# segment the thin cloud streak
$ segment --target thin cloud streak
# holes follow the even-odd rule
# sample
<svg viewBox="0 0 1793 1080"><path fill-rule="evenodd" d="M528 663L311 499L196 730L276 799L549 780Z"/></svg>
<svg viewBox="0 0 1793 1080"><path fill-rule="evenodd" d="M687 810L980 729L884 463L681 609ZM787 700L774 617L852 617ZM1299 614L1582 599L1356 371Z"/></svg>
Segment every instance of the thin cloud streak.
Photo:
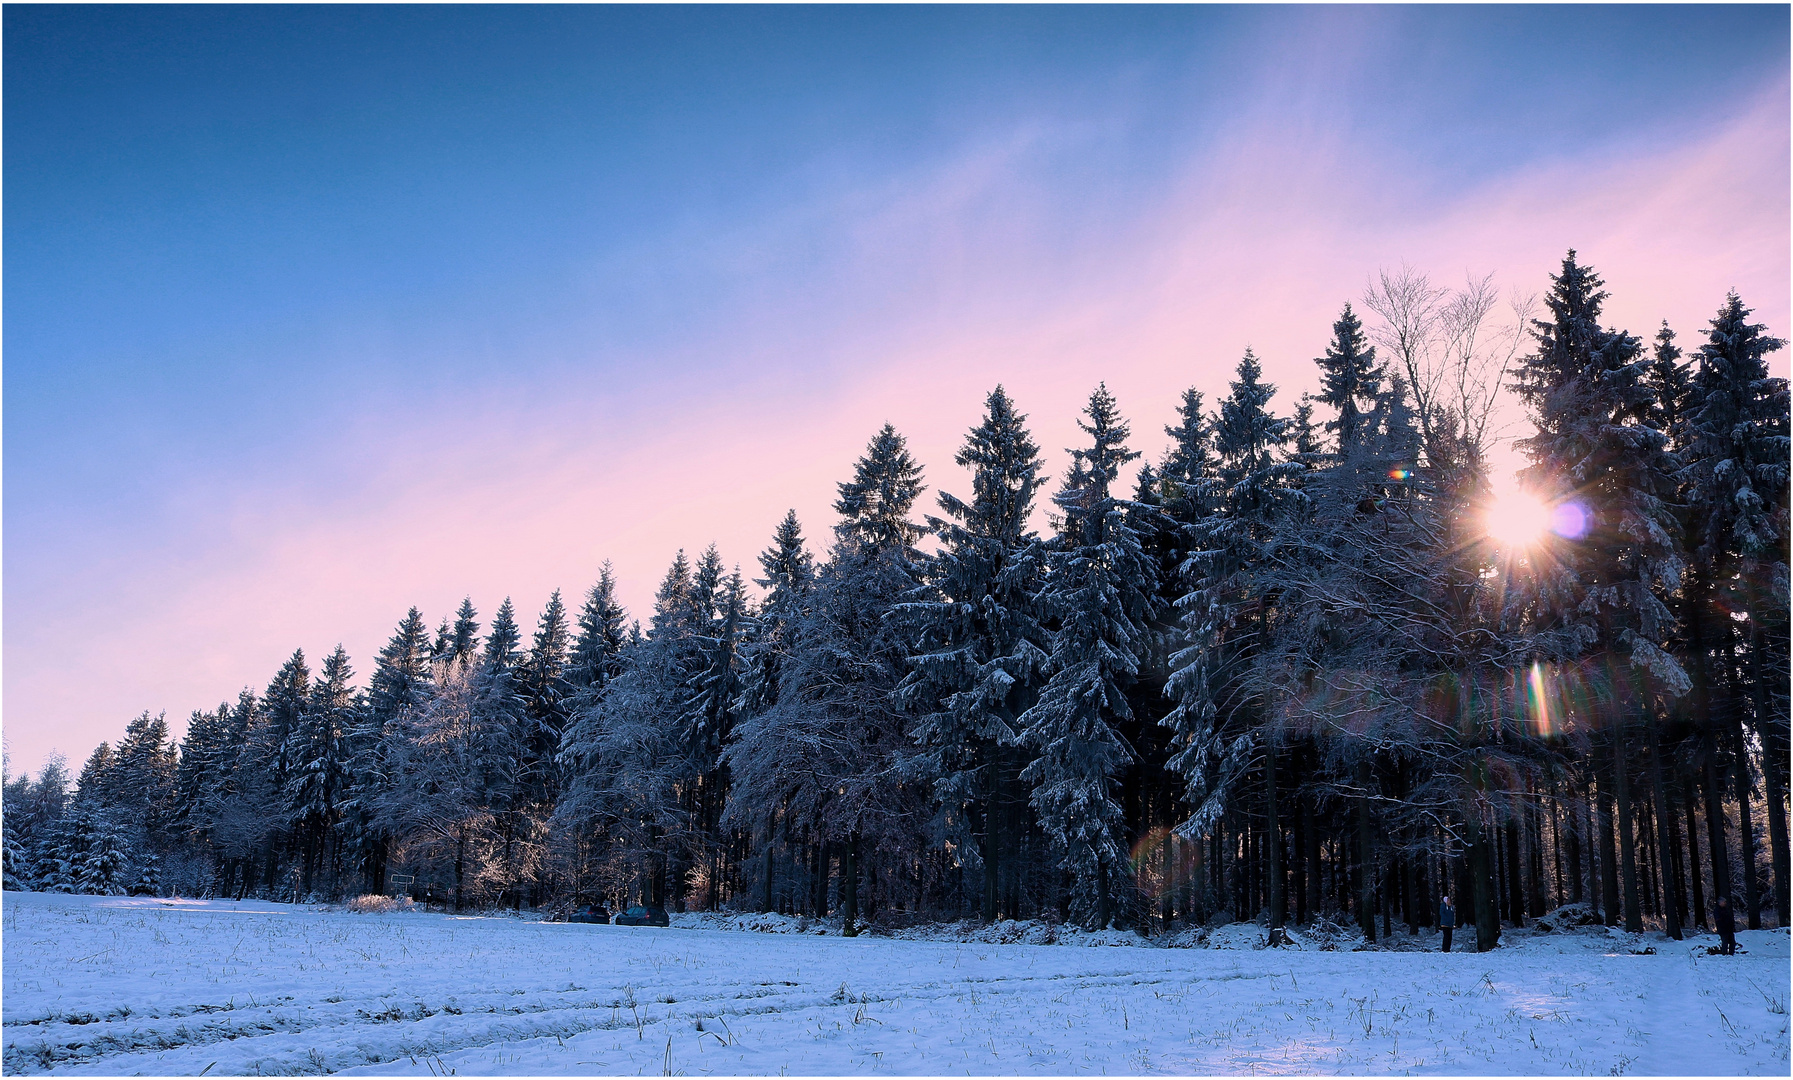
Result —
<svg viewBox="0 0 1793 1080"><path fill-rule="evenodd" d="M176 719L265 682L296 645L315 659L342 640L363 680L404 608L417 603L433 625L467 593L487 618L507 594L530 623L553 587L575 609L604 559L614 560L631 614L645 619L652 591L676 547L692 553L712 541L750 576L778 518L794 505L814 551L826 548L834 489L874 430L888 420L909 437L933 489L967 489L951 457L989 387L1002 381L1028 414L1057 474L1079 438L1074 417L1094 383L1105 379L1133 423L1133 446L1157 457L1180 389L1194 383L1215 405L1247 344L1262 357L1285 414L1312 379L1332 319L1377 267L1409 262L1452 284L1463 270L1497 273L1501 286L1541 293L1565 248L1575 246L1608 280L1610 322L1647 337L1665 316L1690 346L1731 286L1777 334L1788 332L1787 97L1782 84L1708 139L1536 166L1442 201L1342 140L1244 117L1155 201L1115 231L1042 228L1075 208L1051 182L1051 170L1100 133L1078 124L1020 129L904 183L841 192L836 201L718 240L707 253L745 278L759 262L801 264L791 244L819 243L827 253L815 296L769 288L752 317L693 331L662 370L638 373L625 396L578 382L440 403L350 430L334 457L356 465L335 484L227 495L191 493L192 531L59 595L55 615L9 634L9 748L28 766L57 744L74 758L146 706Z"/></svg>

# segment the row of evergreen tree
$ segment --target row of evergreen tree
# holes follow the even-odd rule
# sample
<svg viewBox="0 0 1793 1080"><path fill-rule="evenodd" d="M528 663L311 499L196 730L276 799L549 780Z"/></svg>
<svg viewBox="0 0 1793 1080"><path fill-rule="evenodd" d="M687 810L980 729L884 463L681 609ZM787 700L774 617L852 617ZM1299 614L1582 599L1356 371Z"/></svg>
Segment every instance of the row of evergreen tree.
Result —
<svg viewBox="0 0 1793 1080"><path fill-rule="evenodd" d="M619 606L608 564L574 620L554 594L526 648L509 599L484 630L470 601L433 633L412 608L358 690L340 646L314 671L297 651L264 690L194 715L178 746L147 712L85 764L70 800L60 761L5 786L6 887L302 896L390 890L395 880L455 906L598 900L841 914L849 931L868 918L1039 916L1152 930L1190 919L1353 917L1368 936L1429 925L1441 892L1474 914L1479 945L1560 903L1587 902L1609 923L1705 924L1709 898L1737 893L1751 925L1788 923L1788 390L1764 359L1780 346L1731 294L1688 359L1665 323L1653 344L1601 324L1602 281L1570 251L1514 359L1493 369L1529 409L1524 485L1558 511L1559 532L1507 549L1487 536L1487 442L1494 396L1471 391L1486 290L1448 294L1407 273L1371 291L1382 358L1349 304L1319 360L1320 390L1282 417L1249 349L1217 411L1187 390L1163 460L1122 476L1140 456L1111 393L1096 388L1040 535L1034 508L1048 477L1023 415L999 386L956 456L972 487L916 521L922 472L893 427L877 433L840 493L827 557L812 557L793 511L760 557L759 598L713 548L673 560L644 631ZM1440 350L1424 346L1451 306L1472 316Z"/></svg>

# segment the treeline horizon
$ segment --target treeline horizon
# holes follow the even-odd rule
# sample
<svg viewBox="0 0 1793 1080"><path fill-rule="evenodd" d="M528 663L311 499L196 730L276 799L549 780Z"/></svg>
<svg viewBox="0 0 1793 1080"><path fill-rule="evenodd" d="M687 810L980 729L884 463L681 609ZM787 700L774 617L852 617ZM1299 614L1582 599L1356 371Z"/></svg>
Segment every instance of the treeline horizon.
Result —
<svg viewBox="0 0 1793 1080"><path fill-rule="evenodd" d="M1665 321L1651 341L1602 325L1603 281L1570 250L1542 299L1502 302L1489 276L1446 290L1412 269L1378 274L1356 308L1346 302L1316 362L1320 386L1282 416L1249 348L1217 407L1185 390L1162 459L1142 462L1117 401L1099 384L1078 421L1086 439L1050 495L1044 535L1029 524L1050 481L1023 414L999 385L955 457L970 485L921 509L922 469L887 424L838 488L831 542L818 556L792 510L758 558L760 598L714 549L673 558L644 628L619 605L609 563L573 613L555 590L528 640L508 597L485 627L469 599L433 630L413 606L377 657L365 690L340 644L316 670L298 649L265 688L195 713L179 742L147 711L91 754L72 784L61 759L4 783L5 888L331 900L397 888L458 908L634 903L840 916L845 928L926 918L1044 918L1151 933L1213 919L1352 920L1368 940L1434 925L1439 897L1452 895L1481 948L1558 906L1585 902L1609 926L1705 927L1718 897L1733 897L1752 928L1789 925L1788 387L1765 360L1782 346L1732 292L1688 354ZM1486 463L1504 393L1526 407L1524 501L1496 505ZM1488 516L1536 514L1529 534Z"/></svg>

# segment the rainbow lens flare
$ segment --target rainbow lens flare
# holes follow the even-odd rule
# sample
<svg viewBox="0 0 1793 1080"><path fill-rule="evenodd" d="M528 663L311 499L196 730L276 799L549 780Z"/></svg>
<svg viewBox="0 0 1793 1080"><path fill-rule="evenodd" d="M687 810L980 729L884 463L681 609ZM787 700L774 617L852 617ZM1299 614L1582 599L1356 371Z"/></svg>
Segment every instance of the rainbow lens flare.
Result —
<svg viewBox="0 0 1793 1080"><path fill-rule="evenodd" d="M1193 880L1201 861L1199 844L1184 838L1167 828L1159 827L1150 831L1134 845L1131 856L1136 884L1141 892L1160 900Z"/></svg>
<svg viewBox="0 0 1793 1080"><path fill-rule="evenodd" d="M1539 735L1546 736L1553 734L1554 724L1547 690L1546 677L1541 663L1533 662L1528 679L1528 695L1531 718Z"/></svg>

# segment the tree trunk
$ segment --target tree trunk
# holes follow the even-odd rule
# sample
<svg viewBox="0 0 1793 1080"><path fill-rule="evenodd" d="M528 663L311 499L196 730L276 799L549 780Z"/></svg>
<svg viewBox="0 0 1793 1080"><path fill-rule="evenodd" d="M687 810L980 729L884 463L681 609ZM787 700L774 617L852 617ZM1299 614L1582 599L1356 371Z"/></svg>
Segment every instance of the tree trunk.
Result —
<svg viewBox="0 0 1793 1080"><path fill-rule="evenodd" d="M1527 894L1528 914L1534 918L1543 916L1549 909L1546 900L1546 882L1543 835L1540 808L1535 798L1528 800L1523 813L1526 847L1528 855Z"/></svg>
<svg viewBox="0 0 1793 1080"><path fill-rule="evenodd" d="M1750 761L1741 720L1733 709L1731 727L1734 750L1733 775L1736 799L1739 809L1739 839L1745 908L1748 929L1761 929L1759 887L1754 823L1751 812L1751 778Z"/></svg>
<svg viewBox="0 0 1793 1080"><path fill-rule="evenodd" d="M1780 746L1767 732L1763 732L1763 770L1770 841L1774 899L1777 927L1789 927L1790 888L1789 841L1786 815L1787 810L1785 746Z"/></svg>
<svg viewBox="0 0 1793 1080"><path fill-rule="evenodd" d="M1788 748L1784 735L1785 725L1772 715L1769 693L1768 666L1764 661L1766 645L1760 618L1752 618L1750 623L1751 687L1754 722L1763 751L1762 766L1766 799L1774 898L1777 926L1783 928L1789 925L1790 914L1789 859L1789 843L1786 814L1786 776ZM1781 675L1784 684L1787 673L1783 667Z"/></svg>
<svg viewBox="0 0 1793 1080"><path fill-rule="evenodd" d="M1369 802L1370 798L1371 768L1366 760L1357 766L1357 778L1360 794L1356 802L1357 832L1359 851L1359 880L1358 915L1367 942L1375 942L1376 936L1373 902L1373 872L1375 853Z"/></svg>
<svg viewBox="0 0 1793 1080"><path fill-rule="evenodd" d="M1097 929L1108 929L1111 920L1111 916L1108 869L1106 862L1098 858L1097 863Z"/></svg>
<svg viewBox="0 0 1793 1080"><path fill-rule="evenodd" d="M1622 717L1612 730L1611 763L1617 809L1616 820L1619 835L1621 880L1625 931L1638 934L1643 928L1640 908L1634 833L1634 821L1629 792L1629 765L1625 736L1625 723Z"/></svg>
<svg viewBox="0 0 1793 1080"><path fill-rule="evenodd" d="M1486 952L1497 946L1500 932L1491 845L1481 824L1479 811L1472 811L1466 818L1469 846L1468 857L1477 933L1477 952Z"/></svg>
<svg viewBox="0 0 1793 1080"><path fill-rule="evenodd" d="M466 829L463 827L457 830L454 869L454 907L456 912L460 912L463 907L463 882Z"/></svg>
<svg viewBox="0 0 1793 1080"><path fill-rule="evenodd" d="M1510 920L1515 928L1523 928L1525 907L1519 825L1516 812L1509 814L1505 824L1506 844L1506 861L1508 877L1508 905Z"/></svg>
<svg viewBox="0 0 1793 1080"><path fill-rule="evenodd" d="M1273 740L1267 740L1265 749L1267 829L1265 835L1267 848L1268 900L1270 915L1270 930L1281 930L1285 924L1285 910L1282 845L1278 814L1277 759L1276 747ZM1272 941L1276 941L1277 935L1271 934Z"/></svg>
<svg viewBox="0 0 1793 1080"><path fill-rule="evenodd" d="M1690 772L1682 775L1683 808L1686 816L1688 849L1688 876L1693 908L1692 925L1703 932L1706 922L1703 875L1699 849L1697 795L1695 779Z"/></svg>
<svg viewBox="0 0 1793 1080"><path fill-rule="evenodd" d="M1182 843L1181 839L1170 827L1174 819L1174 796L1167 782L1161 786L1160 794L1163 801L1161 819L1165 830L1161 854L1160 887L1162 891L1159 914L1163 931L1168 932L1175 916L1174 906L1179 892L1179 881L1177 852Z"/></svg>
<svg viewBox="0 0 1793 1080"><path fill-rule="evenodd" d="M1302 810L1306 851L1305 861L1307 865L1306 876L1307 899L1306 916L1311 920L1321 911L1321 902L1323 878L1321 863L1319 830L1314 820L1312 799L1303 799Z"/></svg>
<svg viewBox="0 0 1793 1080"><path fill-rule="evenodd" d="M762 889L760 909L762 913L769 913L773 910L774 894L776 836L776 819L768 819L765 845Z"/></svg>
<svg viewBox="0 0 1793 1080"><path fill-rule="evenodd" d="M1549 906L1553 908L1562 906L1566 901L1562 833L1560 809L1558 804L1557 787L1553 769L1549 795L1549 819L1551 832L1554 878L1553 902Z"/></svg>
<svg viewBox="0 0 1793 1080"><path fill-rule="evenodd" d="M1609 776L1602 780L1598 789L1598 803L1597 826L1599 830L1601 873L1601 891L1604 923L1610 927L1620 923L1620 879L1614 833L1613 802Z"/></svg>
<svg viewBox="0 0 1793 1080"><path fill-rule="evenodd" d="M1656 832L1659 873L1665 888L1663 910L1668 936L1674 940L1683 940L1679 908L1672 870L1674 858L1671 834L1673 814L1668 802L1659 747L1658 725L1655 717L1651 714L1646 720L1653 797L1656 809Z"/></svg>
<svg viewBox="0 0 1793 1080"><path fill-rule="evenodd" d="M858 900L858 857L859 839L856 833L849 837L841 852L841 873L840 898L843 917L843 936L850 937L857 936Z"/></svg>
<svg viewBox="0 0 1793 1080"><path fill-rule="evenodd" d="M1582 862L1582 844L1580 822L1582 815L1579 811L1572 781L1568 786L1567 813L1562 816L1568 820L1559 824L1559 837L1566 829L1568 888L1567 892L1568 902L1577 903L1582 901L1584 894L1584 880Z"/></svg>
<svg viewBox="0 0 1793 1080"><path fill-rule="evenodd" d="M1000 748L987 743L980 749L984 760L985 787L983 844L981 853L983 864L983 889L981 915L984 923L992 923L998 918L998 897L1000 885L999 861L1000 826L999 822Z"/></svg>
<svg viewBox="0 0 1793 1080"><path fill-rule="evenodd" d="M1718 897L1731 897L1734 906L1734 897L1730 875L1730 861L1725 836L1724 814L1721 781L1713 760L1719 751L1716 732L1708 731L1702 763L1702 778L1704 782L1705 812L1707 820L1709 863L1711 863L1715 904Z"/></svg>

